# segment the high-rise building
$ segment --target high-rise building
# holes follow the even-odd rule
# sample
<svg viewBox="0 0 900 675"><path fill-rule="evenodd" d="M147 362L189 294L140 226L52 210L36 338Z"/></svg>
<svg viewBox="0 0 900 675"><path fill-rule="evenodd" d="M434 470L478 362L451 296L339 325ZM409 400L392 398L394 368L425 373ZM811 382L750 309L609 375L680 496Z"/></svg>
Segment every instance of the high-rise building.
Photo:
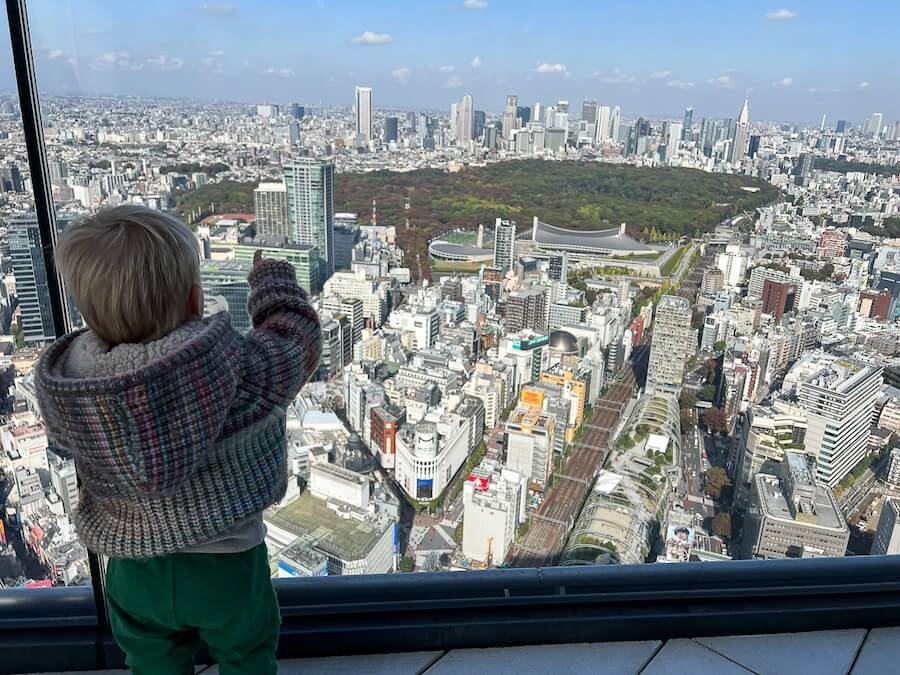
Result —
<svg viewBox="0 0 900 675"><path fill-rule="evenodd" d="M396 142L399 138L399 118L391 116L385 119L384 136L385 143Z"/></svg>
<svg viewBox="0 0 900 675"><path fill-rule="evenodd" d="M667 139L665 155L667 161L671 161L677 153L679 142L683 136L682 131L682 125L679 123L672 123L668 125L667 132Z"/></svg>
<svg viewBox="0 0 900 675"><path fill-rule="evenodd" d="M515 262L516 222L497 218L495 225L494 260L494 266L500 269L502 274L504 274L512 269Z"/></svg>
<svg viewBox="0 0 900 675"><path fill-rule="evenodd" d="M477 141L481 141L484 135L486 120L486 115L485 111L479 110L475 110L473 114L473 138Z"/></svg>
<svg viewBox="0 0 900 675"><path fill-rule="evenodd" d="M254 202L256 221L256 231L258 236L269 239L287 240L290 235L288 218L286 185L282 182L277 183L260 183L254 191Z"/></svg>
<svg viewBox="0 0 900 675"><path fill-rule="evenodd" d="M517 117L518 99L517 95L508 95L506 105L502 120L502 134L504 139L508 141L512 138L512 131L517 128Z"/></svg>
<svg viewBox="0 0 900 675"><path fill-rule="evenodd" d="M527 106L517 106L516 111L516 116L519 121L519 126L525 126L532 120L531 113L532 115L531 108Z"/></svg>
<svg viewBox="0 0 900 675"><path fill-rule="evenodd" d="M562 253L550 254L548 261L548 276L551 281L566 281L568 277L568 253L564 251Z"/></svg>
<svg viewBox="0 0 900 675"><path fill-rule="evenodd" d="M741 162L746 153L749 134L749 109L748 98L746 98L739 114L734 133L732 137L733 141L731 148L729 161L733 164Z"/></svg>
<svg viewBox="0 0 900 675"><path fill-rule="evenodd" d="M527 491L527 481L522 474L490 460L486 460L473 470L463 485L464 519L462 549L465 558L496 565L503 563L515 539L515 533L519 523L524 522Z"/></svg>
<svg viewBox="0 0 900 675"><path fill-rule="evenodd" d="M620 134L620 122L621 114L619 106L614 106L611 111L609 133L613 142L618 142Z"/></svg>
<svg viewBox="0 0 900 675"><path fill-rule="evenodd" d="M373 95L372 88L366 87L355 87L355 131L357 136L361 138L366 144L374 138L373 129Z"/></svg>
<svg viewBox="0 0 900 675"><path fill-rule="evenodd" d="M774 559L824 557L844 557L849 539L849 529L831 489L815 480L804 455L796 452L786 452L779 468L781 476L759 472L754 478L751 502L745 522L746 557L760 559Z"/></svg>
<svg viewBox="0 0 900 675"><path fill-rule="evenodd" d="M836 126L834 131L839 134L845 133L847 126L846 120L837 120Z"/></svg>
<svg viewBox="0 0 900 675"><path fill-rule="evenodd" d="M762 300L762 312L772 315L776 322L780 320L786 311L792 310L794 304L794 300L796 296L797 288L796 284L790 284L766 279L764 282Z"/></svg>
<svg viewBox="0 0 900 675"><path fill-rule="evenodd" d="M230 314L232 326L241 334L245 334L252 328L251 319L246 305L250 291L248 277L252 264L244 262L218 262L204 261L200 267L201 285L204 297L204 315L213 314L219 311L226 311Z"/></svg>
<svg viewBox="0 0 900 675"><path fill-rule="evenodd" d="M882 368L855 362L849 359L813 354L794 365L800 372L807 373L798 384L797 391L800 406L807 411L808 427L805 448L817 457L816 470L818 480L831 487L841 482L866 455L873 412L882 384Z"/></svg>
<svg viewBox="0 0 900 675"><path fill-rule="evenodd" d="M595 131L595 142L600 143L609 139L610 139L610 130L611 118L610 120L611 111L609 106L603 106L598 109Z"/></svg>
<svg viewBox="0 0 900 675"><path fill-rule="evenodd" d="M516 332L526 328L539 333L546 333L548 324L548 289L544 286L537 286L531 288L513 291L507 297L502 307L503 321L507 333Z"/></svg>
<svg viewBox="0 0 900 675"><path fill-rule="evenodd" d="M750 136L747 155L751 158L753 158L758 154L759 150L760 142L761 138L759 134L754 134Z"/></svg>
<svg viewBox="0 0 900 675"><path fill-rule="evenodd" d="M333 224L334 211L333 198L334 159L329 158L320 159L301 156L286 163L283 169L287 196L287 204L290 241L313 246L317 249L321 268L318 274L320 288L334 272L335 263Z"/></svg>
<svg viewBox="0 0 900 675"><path fill-rule="evenodd" d="M294 118L298 120L302 120L305 116L306 112L305 110L305 106L295 103L291 104L291 113Z"/></svg>
<svg viewBox="0 0 900 675"><path fill-rule="evenodd" d="M697 334L691 325L692 313L690 302L685 298L664 294L657 307L647 377L647 390L678 391L682 385L685 365L696 350Z"/></svg>
<svg viewBox="0 0 900 675"><path fill-rule="evenodd" d="M465 94L458 110L459 117L457 133L457 140L460 145L468 146L474 136L474 116L473 99L470 94Z"/></svg>
<svg viewBox="0 0 900 675"><path fill-rule="evenodd" d="M868 135L874 138L880 137L883 123L883 113L876 112L870 117L868 127Z"/></svg>
<svg viewBox="0 0 900 675"><path fill-rule="evenodd" d="M871 551L871 555L893 555L900 554L900 507L894 499L885 499L874 535Z"/></svg>
<svg viewBox="0 0 900 675"><path fill-rule="evenodd" d="M598 105L596 100L591 100L585 99L582 105L581 120L586 122L590 125L596 125L598 110Z"/></svg>
<svg viewBox="0 0 900 675"><path fill-rule="evenodd" d="M28 214L9 220L8 225L7 242L10 262L16 281L16 295L19 307L23 341L27 345L38 345L51 342L56 338L51 310L50 292L47 283L47 274L44 262L38 223L35 214ZM80 315L70 297L69 302L69 310L73 325L81 325ZM57 218L57 226L61 232L68 224L70 219Z"/></svg>
<svg viewBox="0 0 900 675"><path fill-rule="evenodd" d="M687 107L684 112L682 132L682 140L687 141L691 139L692 134L693 112L693 107Z"/></svg>
<svg viewBox="0 0 900 675"><path fill-rule="evenodd" d="M511 413L506 423L506 435L507 463L512 469L533 482L544 485L550 477L550 471L553 455L553 444L556 434L557 416L545 413L538 408L519 406Z"/></svg>
<svg viewBox="0 0 900 675"><path fill-rule="evenodd" d="M80 501L74 460L70 457L65 458L56 452L52 448L48 448L47 454L50 470L50 478L52 486L61 499L64 511L68 516L73 517Z"/></svg>

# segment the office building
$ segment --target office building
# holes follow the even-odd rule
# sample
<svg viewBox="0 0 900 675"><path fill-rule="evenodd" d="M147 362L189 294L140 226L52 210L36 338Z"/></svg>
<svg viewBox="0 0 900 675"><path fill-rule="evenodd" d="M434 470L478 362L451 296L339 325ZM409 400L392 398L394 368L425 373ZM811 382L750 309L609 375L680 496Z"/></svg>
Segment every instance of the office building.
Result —
<svg viewBox="0 0 900 675"><path fill-rule="evenodd" d="M302 157L291 160L283 166L284 180L286 188L289 238L291 242L311 245L317 249L320 266L318 277L320 287L334 272L334 213L333 196L334 160Z"/></svg>
<svg viewBox="0 0 900 675"><path fill-rule="evenodd" d="M399 121L397 117L389 117L385 119L384 135L384 139L386 143L394 142L398 141L399 135L398 131L399 129Z"/></svg>
<svg viewBox="0 0 900 675"><path fill-rule="evenodd" d="M287 191L284 182L276 183L260 183L254 190L254 202L256 221L256 228L257 236L269 239L284 240L288 239L290 235L287 204Z"/></svg>
<svg viewBox="0 0 900 675"><path fill-rule="evenodd" d="M814 479L805 457L801 453L787 452L779 468L780 475L761 473L754 478L752 500L747 516L745 538L748 557L759 559L811 558L820 557L841 557L845 555L850 531L830 488Z"/></svg>
<svg viewBox="0 0 900 675"><path fill-rule="evenodd" d="M773 268L762 266L758 266L753 268L750 274L748 285L748 297L752 299L761 299L763 294L764 285L767 280L775 282L788 284L793 283L802 283L802 277L789 274Z"/></svg>
<svg viewBox="0 0 900 675"><path fill-rule="evenodd" d="M502 119L502 136L507 141L512 139L513 130L517 128L517 117L518 99L517 95L508 95L505 110Z"/></svg>
<svg viewBox="0 0 900 675"><path fill-rule="evenodd" d="M473 114L473 138L477 141L481 142L483 138L486 124L486 115L485 111L479 110L475 110Z"/></svg>
<svg viewBox="0 0 900 675"><path fill-rule="evenodd" d="M693 111L693 107L687 107L684 113L682 131L682 140L687 141L691 140L692 136Z"/></svg>
<svg viewBox="0 0 900 675"><path fill-rule="evenodd" d="M428 309L412 306L405 306L395 309L389 316L389 325L393 328L409 333L411 337L410 348L414 351L433 348L437 343L440 336L440 315L437 308Z"/></svg>
<svg viewBox="0 0 900 675"><path fill-rule="evenodd" d="M374 139L373 128L373 98L372 89L368 87L355 87L355 104L354 108L355 116L355 131L356 135L364 144Z"/></svg>
<svg viewBox="0 0 900 675"><path fill-rule="evenodd" d="M474 114L473 99L470 94L465 94L458 109L458 118L457 139L459 144L465 147L469 145L474 136Z"/></svg>
<svg viewBox="0 0 900 675"><path fill-rule="evenodd" d="M532 117L532 112L530 107L526 106L517 106L516 111L516 115L519 127L525 126L531 121Z"/></svg>
<svg viewBox="0 0 900 675"><path fill-rule="evenodd" d="M466 558L489 566L502 564L515 540L515 534L518 527L525 519L527 495L527 480L522 474L490 460L485 460L474 469L463 485L463 529L462 552Z"/></svg>
<svg viewBox="0 0 900 675"><path fill-rule="evenodd" d="M763 286L762 305L762 312L773 316L776 322L780 320L785 312L793 309L797 288L796 284L790 284L766 279Z"/></svg>
<svg viewBox="0 0 900 675"><path fill-rule="evenodd" d="M610 125L609 129L610 137L613 142L618 142L620 139L620 126L621 112L619 106L613 106L610 117Z"/></svg>
<svg viewBox="0 0 900 675"><path fill-rule="evenodd" d="M679 123L672 123L668 125L667 133L667 137L665 149L665 158L668 162L676 155L682 135L683 126Z"/></svg>
<svg viewBox="0 0 900 675"><path fill-rule="evenodd" d="M318 293L322 289L318 277L320 267L318 251L315 247L305 244L294 244L278 242L271 242L258 238L251 243L233 245L234 261L251 264L256 250L262 251L263 257L290 262L295 268L298 284L311 295Z"/></svg>
<svg viewBox="0 0 900 675"><path fill-rule="evenodd" d="M247 278L253 265L243 262L219 262L203 261L200 266L201 286L203 290L206 315L226 311L230 313L232 326L241 334L246 334L252 327L247 305L250 290Z"/></svg>
<svg viewBox="0 0 900 675"><path fill-rule="evenodd" d="M292 117L297 120L302 120L305 116L306 112L305 110L305 106L295 103L291 104L291 113Z"/></svg>
<svg viewBox="0 0 900 675"><path fill-rule="evenodd" d="M887 498L884 502L875 532L870 555L891 555L900 554L900 507L894 499Z"/></svg>
<svg viewBox="0 0 900 675"><path fill-rule="evenodd" d="M553 448L557 422L555 415L547 414L536 408L519 406L511 413L506 423L507 465L530 481L543 486L549 480L553 454Z"/></svg>
<svg viewBox="0 0 900 675"><path fill-rule="evenodd" d="M548 276L551 281L567 281L568 277L568 273L569 253L564 251L558 254L551 254L548 259Z"/></svg>
<svg viewBox="0 0 900 675"><path fill-rule="evenodd" d="M585 99L582 105L581 120L586 122L593 127L597 123L598 105L596 100L589 100Z"/></svg>
<svg viewBox="0 0 900 675"><path fill-rule="evenodd" d="M595 130L595 142L600 143L610 139L611 111L609 106L601 106L597 112L597 118Z"/></svg>
<svg viewBox="0 0 900 675"><path fill-rule="evenodd" d="M406 410L393 405L386 401L382 405L371 408L371 445L373 450L377 450L377 459L382 467L391 469L395 467L396 446L397 434L402 425L406 423Z"/></svg>
<svg viewBox="0 0 900 675"><path fill-rule="evenodd" d="M846 132L847 126L847 122L844 120L838 120L836 124L835 131L838 134L842 134Z"/></svg>
<svg viewBox="0 0 900 675"><path fill-rule="evenodd" d="M510 292L501 308L504 326L508 333L516 332L526 328L539 333L546 333L548 323L548 288L544 286L538 286L527 289L522 289Z"/></svg>
<svg viewBox="0 0 900 675"><path fill-rule="evenodd" d="M800 376L797 392L799 404L807 412L808 428L806 436L806 450L816 456L817 479L830 487L837 486L866 456L873 412L882 384L882 368L819 353L811 353L801 358L794 367Z"/></svg>
<svg viewBox="0 0 900 675"><path fill-rule="evenodd" d="M79 494L74 460L70 457L65 458L52 449L48 449L47 453L50 469L50 480L54 490L61 499L64 511L69 517L73 517L79 502Z"/></svg>
<svg viewBox="0 0 900 675"><path fill-rule="evenodd" d="M34 213L11 219L8 223L7 241L10 264L16 279L16 295L18 302L23 341L27 345L38 345L52 342L56 338L51 310L51 303L37 219ZM78 326L81 322L79 313L70 298L69 310L73 325ZM58 217L57 225L61 232L70 221Z"/></svg>
<svg viewBox="0 0 900 675"><path fill-rule="evenodd" d="M755 158L759 151L761 137L757 134L750 135L750 136L747 154L750 158Z"/></svg>
<svg viewBox="0 0 900 675"><path fill-rule="evenodd" d="M501 274L505 274L513 269L515 258L516 225L515 221L501 219L497 217L495 225L494 254L494 266L501 270Z"/></svg>
<svg viewBox="0 0 900 675"><path fill-rule="evenodd" d="M872 114L868 121L868 128L867 126L868 135L874 138L879 138L881 134L883 122L883 114L877 112Z"/></svg>
<svg viewBox="0 0 900 675"><path fill-rule="evenodd" d="M725 273L721 270L717 268L704 271L701 283L700 292L703 293L715 293L723 289L725 282Z"/></svg>
<svg viewBox="0 0 900 675"><path fill-rule="evenodd" d="M733 136L733 142L731 147L729 161L733 164L740 163L745 156L749 134L749 113L748 100L746 97L744 103L740 112Z"/></svg>
<svg viewBox="0 0 900 675"><path fill-rule="evenodd" d="M657 307L647 377L647 390L679 391L682 384L685 365L696 350L697 342L697 331L691 327L692 309L688 300L677 296L663 295Z"/></svg>

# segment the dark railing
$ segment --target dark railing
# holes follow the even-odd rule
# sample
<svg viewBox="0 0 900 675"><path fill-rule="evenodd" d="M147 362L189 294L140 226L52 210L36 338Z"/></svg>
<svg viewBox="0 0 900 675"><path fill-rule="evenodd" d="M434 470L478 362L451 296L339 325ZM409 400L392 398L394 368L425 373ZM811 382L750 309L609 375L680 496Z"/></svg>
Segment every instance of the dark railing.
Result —
<svg viewBox="0 0 900 675"><path fill-rule="evenodd" d="M276 580L283 620L279 657L410 651L552 643L632 640L890 626L900 621L900 556L867 556L851 558L531 569ZM92 591L87 587L49 590L15 590L0 592L0 673L122 666L122 657L108 633L96 627Z"/></svg>
<svg viewBox="0 0 900 675"><path fill-rule="evenodd" d="M626 640L884 626L900 622L900 556L805 560L577 567L283 580L275 581L283 618L280 657L594 641ZM123 666L123 656L112 640L106 621L101 568L96 557L91 555L92 586L41 590L11 589L0 593L0 673L93 669ZM36 83L24 0L6 0L19 95L56 330L60 334L68 328L64 290L53 264L56 229L40 120Z"/></svg>

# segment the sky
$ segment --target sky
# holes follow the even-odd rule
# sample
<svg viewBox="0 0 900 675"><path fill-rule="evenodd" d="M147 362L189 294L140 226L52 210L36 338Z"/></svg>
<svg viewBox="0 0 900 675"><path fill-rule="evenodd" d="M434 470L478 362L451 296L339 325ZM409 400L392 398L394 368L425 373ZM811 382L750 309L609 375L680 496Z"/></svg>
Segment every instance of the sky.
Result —
<svg viewBox="0 0 900 675"><path fill-rule="evenodd" d="M352 105L354 85L373 87L376 109L446 110L466 93L473 94L476 109L501 112L507 94L518 94L521 106L567 100L576 112L585 98L621 107L623 116L680 117L686 105L694 107L694 117L737 117L744 96L749 90L751 119L819 123L822 115L857 122L878 110L889 120L900 119L900 77L896 70L896 27L900 12L898 0L871 0L863 5L844 1L699 0L624 2L597 0L236 0L232 2L69 0L29 0L28 5L40 89L45 93L141 95L262 102ZM11 59L0 59L0 91L15 91ZM8 36L4 31L0 46L9 53Z"/></svg>

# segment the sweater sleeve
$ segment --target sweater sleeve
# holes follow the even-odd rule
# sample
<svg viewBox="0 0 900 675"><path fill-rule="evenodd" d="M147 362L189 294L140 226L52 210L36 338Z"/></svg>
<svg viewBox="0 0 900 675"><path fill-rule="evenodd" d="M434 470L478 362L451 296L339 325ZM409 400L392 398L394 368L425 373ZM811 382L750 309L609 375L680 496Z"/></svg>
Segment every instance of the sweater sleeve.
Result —
<svg viewBox="0 0 900 675"><path fill-rule="evenodd" d="M251 289L247 305L254 326L246 338L245 362L243 366L243 384L272 403L283 407L294 398L301 388L317 370L321 352L321 331L318 316L310 304L306 292L297 284L295 271L291 263L266 259L257 264L247 278Z"/></svg>

